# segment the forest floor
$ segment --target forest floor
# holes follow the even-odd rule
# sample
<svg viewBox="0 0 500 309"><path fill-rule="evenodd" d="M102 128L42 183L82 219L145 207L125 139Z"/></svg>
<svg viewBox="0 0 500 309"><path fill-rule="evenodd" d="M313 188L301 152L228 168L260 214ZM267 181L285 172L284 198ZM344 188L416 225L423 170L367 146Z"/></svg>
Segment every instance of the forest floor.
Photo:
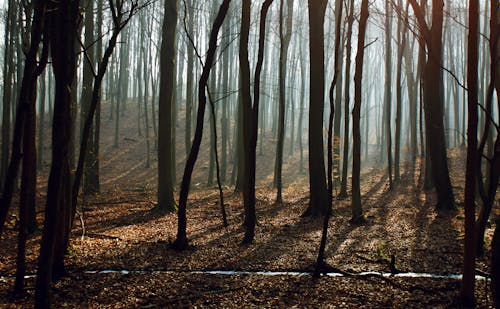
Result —
<svg viewBox="0 0 500 309"><path fill-rule="evenodd" d="M177 219L174 213L163 215L151 211L156 199L156 157L152 146L150 167L145 167L144 140L138 137L133 116L123 119L119 148L113 148L112 134L103 138L101 164L101 194L85 197L83 212L78 216L67 258L68 276L53 285L53 302L56 307L264 307L414 308L430 307L453 308L458 306L460 280L451 279L363 276L333 277L323 276L315 282L310 275L280 274L272 276L259 273L263 271L300 272L311 271L315 262L320 239L322 218L301 218L308 203L308 178L298 171L298 154L289 156L284 166L284 203L274 203L275 193L271 188L275 142L268 140L258 161L259 186L257 193L258 222L255 240L251 245L241 245L244 233L242 200L232 187L224 187L229 226L222 226L216 189L205 185L208 166L208 151L202 152L194 179L188 207L188 237L192 248L180 253L169 247L176 235ZM350 225L350 199L334 202L334 215L331 220L325 259L332 266L350 273L366 271L390 272L389 260L394 255L396 268L402 272L441 274L460 274L462 267L464 150L450 150L450 166L458 207L458 211L442 213L436 211L434 193L422 190L419 164L404 167L401 180L393 190L389 190L386 172L375 165L364 169L362 177L362 197L366 224ZM15 298L11 296L15 266L17 218L14 207L0 243L0 307L23 307L32 305L34 290L34 276L28 277L25 297ZM28 273L34 275L41 234L39 230L28 242ZM479 307L492 307L487 280L477 280L476 293ZM42 225L48 165L40 174L38 223ZM487 253L478 262L477 269L488 272L489 246L494 226L489 226L486 237ZM184 146L179 141L177 177L182 174ZM207 270L233 270L250 272L245 274L202 273ZM91 273L105 270L126 270L130 273ZM112 132L113 123L103 124L102 132Z"/></svg>

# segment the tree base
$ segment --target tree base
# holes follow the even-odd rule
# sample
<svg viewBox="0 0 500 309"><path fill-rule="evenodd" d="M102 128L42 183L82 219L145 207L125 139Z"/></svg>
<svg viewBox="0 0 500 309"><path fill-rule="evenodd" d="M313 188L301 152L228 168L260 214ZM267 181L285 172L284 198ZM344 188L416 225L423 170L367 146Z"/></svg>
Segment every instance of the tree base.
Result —
<svg viewBox="0 0 500 309"><path fill-rule="evenodd" d="M163 215L164 215L176 212L177 210L177 205L173 204L175 206L171 207L163 207L158 203L149 211L156 213Z"/></svg>
<svg viewBox="0 0 500 309"><path fill-rule="evenodd" d="M187 238L180 238L182 239L177 238L171 246L171 248L177 251L184 251L189 249L190 247Z"/></svg>
<svg viewBox="0 0 500 309"><path fill-rule="evenodd" d="M254 235L249 234L245 234L245 236L243 240L242 241L242 245L249 245L253 243L254 241Z"/></svg>
<svg viewBox="0 0 500 309"><path fill-rule="evenodd" d="M367 223L367 222L366 218L362 215L361 216L355 217L353 217L349 220L350 224L355 225L363 225Z"/></svg>
<svg viewBox="0 0 500 309"><path fill-rule="evenodd" d="M457 211L457 206L453 199L450 200L440 201L439 200L436 206L436 210L441 211L447 212L450 211Z"/></svg>
<svg viewBox="0 0 500 309"><path fill-rule="evenodd" d="M336 199L339 200L344 200L348 198L349 196L347 192L348 191L342 191L337 195Z"/></svg>

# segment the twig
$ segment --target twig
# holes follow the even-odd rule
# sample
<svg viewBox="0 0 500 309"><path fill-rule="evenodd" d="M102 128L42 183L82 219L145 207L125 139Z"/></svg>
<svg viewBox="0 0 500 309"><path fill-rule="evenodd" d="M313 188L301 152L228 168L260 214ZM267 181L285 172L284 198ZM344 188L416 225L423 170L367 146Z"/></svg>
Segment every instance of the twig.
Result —
<svg viewBox="0 0 500 309"><path fill-rule="evenodd" d="M418 290L432 294L438 294L435 290L428 289L424 287L420 286L416 286L406 287L386 277L381 274L374 273L364 274L357 273L344 271L338 268L330 266L331 265L324 264L323 269L321 273L325 274L328 272L334 272L339 273L346 277L353 278L365 279L376 278L381 280L385 282L398 289L407 291L412 292Z"/></svg>
<svg viewBox="0 0 500 309"><path fill-rule="evenodd" d="M87 205L92 205L90 206L99 205L115 205L119 204L136 203L146 203L155 204L151 201L147 200L119 200L117 201L111 201L97 202L87 203Z"/></svg>

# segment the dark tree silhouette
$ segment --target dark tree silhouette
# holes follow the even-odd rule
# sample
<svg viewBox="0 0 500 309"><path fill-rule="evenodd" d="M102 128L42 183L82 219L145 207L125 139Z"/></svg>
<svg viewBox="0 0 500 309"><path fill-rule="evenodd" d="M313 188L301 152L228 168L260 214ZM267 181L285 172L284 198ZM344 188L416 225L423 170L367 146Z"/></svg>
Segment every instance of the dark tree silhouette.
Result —
<svg viewBox="0 0 500 309"><path fill-rule="evenodd" d="M199 153L203 132L203 127L206 104L207 105L206 88L212 66L214 61L217 44L217 39L220 28L221 28L229 8L230 0L224 0L220 7L216 18L213 24L210 35L209 46L205 62L198 86L198 106L197 119L194 139L191 148L185 167L181 185L178 212L178 223L177 236L172 248L179 250L184 250L188 248L188 241L186 233L187 223L186 210L192 174Z"/></svg>

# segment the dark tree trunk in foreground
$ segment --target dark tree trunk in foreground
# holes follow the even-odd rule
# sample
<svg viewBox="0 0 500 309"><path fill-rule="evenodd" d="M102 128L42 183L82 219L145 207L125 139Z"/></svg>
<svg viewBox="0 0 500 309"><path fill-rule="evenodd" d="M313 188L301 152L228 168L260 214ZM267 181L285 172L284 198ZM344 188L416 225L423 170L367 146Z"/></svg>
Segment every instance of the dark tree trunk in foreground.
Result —
<svg viewBox="0 0 500 309"><path fill-rule="evenodd" d="M76 70L76 63L75 46L77 35L77 22L79 14L79 1L64 1L59 2L49 2L47 19L49 28L52 64L56 81L52 137L52 164L48 182L47 197L45 216L45 225L42 236L36 283L35 298L35 308L46 308L50 307L49 296L49 290L53 275L54 252L56 240L64 230L64 226L70 224L62 221L67 219L68 207L70 202L69 147L71 136L71 84L74 78Z"/></svg>
<svg viewBox="0 0 500 309"><path fill-rule="evenodd" d="M327 0L308 0L309 27L310 73L310 89L309 136L309 159L310 201L309 206L304 215L311 215L316 216L326 214L328 208L327 203L328 197L326 183L325 163L324 158L323 127L324 100L325 94L325 77L324 54L324 25L325 13Z"/></svg>
<svg viewBox="0 0 500 309"><path fill-rule="evenodd" d="M244 129L243 138L244 156L244 173L246 176L244 182L243 192L245 212L245 235L242 243L248 244L253 241L255 233L256 216L255 207L255 181L256 159L256 151L258 131L258 118L260 95L260 78L264 55L264 50L266 19L269 7L274 0L266 0L262 6L260 17L259 40L259 46L257 63L255 71L254 102L252 105L250 86L250 67L248 57L248 46L251 6L251 1L247 0L243 0L239 58L242 78L241 91L242 105L245 114L243 123Z"/></svg>
<svg viewBox="0 0 500 309"><path fill-rule="evenodd" d="M335 111L334 92L341 70L339 60L342 18L343 4L343 0L336 0L335 7L336 30L334 51L334 75L329 92L330 112L328 126L328 145L327 156L328 160L327 167L328 204L328 208L323 223L322 235L315 270L313 276L314 278L318 278L320 274L322 266L325 264L324 259L327 238L329 221L332 213L333 201L333 153L334 149L333 143L334 127L333 129Z"/></svg>
<svg viewBox="0 0 500 309"><path fill-rule="evenodd" d="M364 221L362 210L360 188L360 146L361 142L360 127L360 117L362 97L362 86L363 68L365 48L365 36L369 14L368 5L368 0L363 0L361 6L357 53L355 62L356 64L354 80L355 86L355 93L353 113L353 160L352 183L352 215L351 222L356 223L360 223Z"/></svg>
<svg viewBox="0 0 500 309"><path fill-rule="evenodd" d="M493 97L495 90L497 95L497 103L500 98L500 79L498 78L499 70L498 65L500 58L500 3L495 0L491 1L490 37L489 41L491 62L490 67L490 84L488 88L486 101L485 105L486 109L486 119L479 145L479 155L476 163L477 169L478 187L482 202L476 226L476 252L479 256L483 254L484 240L484 236L486 228L494 203L500 175L500 134L497 134L496 140L491 150L492 154L488 154L489 159L487 163L487 175L484 177L481 169L484 150L488 140L493 138L491 130L493 119Z"/></svg>
<svg viewBox="0 0 500 309"><path fill-rule="evenodd" d="M27 53L24 68L23 76L16 117L16 122L15 133L20 132L24 132L14 137L18 139L23 139L23 164L21 190L19 208L19 225L18 248L16 264L16 277L14 291L17 295L23 292L24 279L26 268L25 254L26 248L26 242L28 234L33 232L35 222L33 222L35 214L36 174L36 149L35 145L36 125L36 109L37 81L39 76L44 69L47 62L48 50L46 37L44 35L44 49L42 53L42 58L39 65L37 56L44 29L46 9L46 4L42 1L38 0L33 2L34 15L31 27L31 44ZM13 168L17 169L18 164L14 163L19 160L13 156L17 153L13 153L10 164L9 169ZM1 206L6 207L10 206L9 200L7 204ZM13 150L17 149L13 146ZM10 178L10 170L8 174Z"/></svg>
<svg viewBox="0 0 500 309"><path fill-rule="evenodd" d="M469 0L469 27L467 69L468 103L467 153L467 157L465 187L465 206L464 204L465 216L464 258L463 275L461 293L462 304L466 307L474 307L475 303L474 289L475 285L475 237L474 233L475 221L475 203L476 181L477 151L478 101L478 54L479 32L479 5L478 0Z"/></svg>
<svg viewBox="0 0 500 309"><path fill-rule="evenodd" d="M4 83L2 114L2 144L0 172L0 180L2 187L2 197L0 201L0 238L1 236L11 203L14 184L17 178L18 169L21 158L21 147L22 131L24 128L24 117L16 117L12 142L12 147L10 147L11 139L11 109L14 109L12 102L13 81L14 69L13 57L14 51L14 39L11 37L15 35L13 28L16 21L16 10L15 1L9 1L6 19L6 29L4 61L4 70L3 75ZM17 105L17 109L21 108Z"/></svg>
<svg viewBox="0 0 500 309"><path fill-rule="evenodd" d="M432 25L429 27L426 21L426 17L422 14L422 10L415 0L409 0L416 15L422 37L427 48L428 56L424 69L423 76L423 92L426 135L426 145L430 157L431 171L438 199L437 208L441 210L447 210L455 208L454 198L449 173L446 148L443 108L443 88L442 67L441 69L443 55L442 51L443 43L443 9L444 5L443 0L436 0L432 1Z"/></svg>
<svg viewBox="0 0 500 309"><path fill-rule="evenodd" d="M173 160L172 153L172 136L174 95L175 63L176 50L175 49L177 17L177 0L165 0L165 15L163 24L160 66L160 81L159 110L158 115L159 119L158 130L158 202L157 209L163 212L171 211L175 211L175 205L173 193L173 183L171 175L172 161Z"/></svg>
<svg viewBox="0 0 500 309"><path fill-rule="evenodd" d="M500 219L496 219L496 226L491 246L492 257L491 258L491 291L492 289L494 308L500 308L500 227Z"/></svg>
<svg viewBox="0 0 500 309"><path fill-rule="evenodd" d="M12 92L13 87L12 82L14 70L13 55L13 34L16 20L15 7L16 9L15 0L9 0L5 20L4 29L5 27L4 52L3 82L2 121L2 140L0 174L0 180L1 188L4 189L6 180L7 171L9 163L11 124L11 109L13 104L11 104ZM4 221L3 214L4 210L2 207L2 215L0 223L2 226Z"/></svg>
<svg viewBox="0 0 500 309"><path fill-rule="evenodd" d="M181 187L178 212L178 223L177 236L173 246L176 250L185 250L188 246L188 241L186 233L187 225L186 211L192 173L199 153L203 132L205 109L207 101L206 92L207 83L210 75L210 71L214 61L217 45L217 37L226 15L229 8L230 0L224 0L220 7L216 18L213 24L210 35L209 46L202 74L199 81L198 90L198 97L199 101L198 106L197 120L195 134L189 155L186 162Z"/></svg>

